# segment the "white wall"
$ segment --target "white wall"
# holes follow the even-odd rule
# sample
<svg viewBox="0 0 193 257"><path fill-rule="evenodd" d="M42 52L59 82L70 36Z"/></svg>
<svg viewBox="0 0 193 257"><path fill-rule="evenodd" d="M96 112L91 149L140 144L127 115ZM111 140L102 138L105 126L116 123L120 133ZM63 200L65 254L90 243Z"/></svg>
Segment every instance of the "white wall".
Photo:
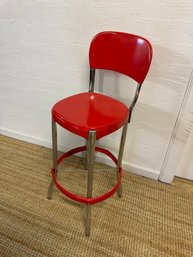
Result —
<svg viewBox="0 0 193 257"><path fill-rule="evenodd" d="M52 0L48 1L42 0L31 1L27 0L1 0L0 5L0 28L1 32L0 49L0 123L1 133L6 135L47 146L51 146L50 112L51 106L59 99L88 89L88 45L93 36L98 32L105 30L123 31L141 35L149 39L154 47L154 57L151 69L143 86L141 95L129 128L124 157L124 167L134 172L154 178L158 178L164 157L175 121L178 109L193 66L193 2L186 0L165 0L160 1L152 0L132 0L128 1L122 0ZM97 81L102 82L102 86L96 87L112 95L116 95L125 101L128 92L126 88L127 80L118 76L113 76L111 72L106 72L107 78L103 80L103 76L99 77ZM80 144L85 141L60 130L59 135L59 142L61 147L73 147L76 143ZM100 142L115 152L118 147L119 133L115 133ZM124 86L119 89L115 87L116 82L123 82ZM109 87L111 80L113 85Z"/></svg>

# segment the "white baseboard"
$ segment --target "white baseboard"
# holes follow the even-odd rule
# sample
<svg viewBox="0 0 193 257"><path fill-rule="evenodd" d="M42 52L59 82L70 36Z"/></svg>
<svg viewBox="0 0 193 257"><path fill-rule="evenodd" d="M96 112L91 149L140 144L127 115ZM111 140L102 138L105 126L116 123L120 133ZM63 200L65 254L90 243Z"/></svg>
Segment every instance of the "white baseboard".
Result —
<svg viewBox="0 0 193 257"><path fill-rule="evenodd" d="M38 145L43 146L47 148L51 148L51 142L44 140L40 138L35 137L18 132L2 128L0 128L0 134L6 136L10 137L23 141Z"/></svg>
<svg viewBox="0 0 193 257"><path fill-rule="evenodd" d="M20 140L34 144L42 146L47 148L51 148L52 144L51 141L49 141L39 138L28 135L14 131L3 128L0 128L0 134ZM126 163L123 159L122 166L124 170L124 171L128 171L141 176L152 179L157 180L158 180L159 175L159 171L148 169L144 167L140 166L127 162ZM97 154L96 159L98 162L109 165L112 165L112 161L104 155L100 154ZM72 148L68 147L59 144L58 146L58 150L63 151L67 151L71 149Z"/></svg>
<svg viewBox="0 0 193 257"><path fill-rule="evenodd" d="M137 175L139 175L148 178L156 180L158 180L159 176L159 171L155 171L155 170L148 169L144 167L127 162L123 160L122 163L122 167L124 171L128 171ZM97 154L96 159L96 161L104 164L112 166L112 161L107 157L105 155Z"/></svg>

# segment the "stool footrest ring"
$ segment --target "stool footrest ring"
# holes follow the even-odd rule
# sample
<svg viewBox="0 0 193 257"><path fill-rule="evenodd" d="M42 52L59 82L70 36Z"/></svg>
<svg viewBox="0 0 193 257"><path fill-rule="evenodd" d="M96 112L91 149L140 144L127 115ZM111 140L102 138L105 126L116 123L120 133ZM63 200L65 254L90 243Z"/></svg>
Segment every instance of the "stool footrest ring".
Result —
<svg viewBox="0 0 193 257"><path fill-rule="evenodd" d="M108 192L104 194L94 198L89 198L82 196L74 194L70 192L60 185L56 177L54 168L51 169L52 175L54 182L59 190L65 195L69 198L76 201L87 204L95 204L99 202L103 201L113 195L117 190L121 182L122 176L122 169L120 166L119 171L119 178L116 183L114 187ZM57 163L58 165L65 159L76 153L81 152L86 150L86 146L81 146L83 147L78 147L71 150L65 153L58 159ZM117 166L118 159L117 161L117 159L111 152L105 149L97 147L95 147L95 151L103 153L110 157Z"/></svg>

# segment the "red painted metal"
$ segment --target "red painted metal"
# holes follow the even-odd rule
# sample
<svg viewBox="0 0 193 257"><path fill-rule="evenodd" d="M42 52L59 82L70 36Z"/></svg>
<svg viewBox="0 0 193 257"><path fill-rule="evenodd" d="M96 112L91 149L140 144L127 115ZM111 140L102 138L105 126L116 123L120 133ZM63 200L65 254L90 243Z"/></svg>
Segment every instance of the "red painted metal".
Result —
<svg viewBox="0 0 193 257"><path fill-rule="evenodd" d="M118 72L122 73L130 77L136 81L141 85L144 80L150 67L152 56L152 47L148 40L142 37L135 35L122 32L117 32L105 31L107 32L102 32L96 35L91 42L89 54L90 66L92 68L112 70Z"/></svg>
<svg viewBox="0 0 193 257"><path fill-rule="evenodd" d="M96 139L103 137L115 131L123 126L128 121L130 112L127 106L117 100L102 94L89 92L90 93L83 93L71 96L56 103L52 109L52 116L55 121L64 128L78 135L88 139L88 132L92 130L96 131ZM145 39L139 36L134 35L121 32L102 32L95 36L90 45L89 55L90 65L91 68L106 69L117 71L129 76L141 84L145 78L149 69L152 57L152 48L150 43Z"/></svg>
<svg viewBox="0 0 193 257"><path fill-rule="evenodd" d="M88 137L88 131L92 130L96 131L96 138L98 139L115 131L120 128L128 121L129 115L129 110L127 106L119 101L108 96L97 93L86 92L71 96L60 101L56 103L52 109L52 113L54 120L64 128L74 133L87 139Z"/></svg>
<svg viewBox="0 0 193 257"><path fill-rule="evenodd" d="M123 126L130 118L130 114L138 96L137 94L130 109L124 104L117 100L102 94L91 92L70 96L56 103L52 109L52 116L55 121L64 128L84 138L88 139L89 131L96 131L96 140L115 131ZM122 73L130 77L139 83L138 87L142 84L148 72L151 63L152 55L152 48L150 43L145 38L138 36L122 32L110 32L101 32L94 37L90 45L89 56L90 68L95 69L104 69L111 70ZM93 198L89 198L71 193L60 185L55 175L54 168L52 168L52 176L56 185L61 192L68 197L73 200L87 204L94 204L106 199L115 193L120 184L122 176L122 168L119 169L120 176L112 190L103 195ZM58 161L58 165L66 158L67 158L73 154L86 150L86 146L76 148L62 155ZM118 160L108 150L96 147L95 150L105 154L111 158L116 165Z"/></svg>
<svg viewBox="0 0 193 257"><path fill-rule="evenodd" d="M52 168L52 176L55 183L59 190L65 195L69 198L75 201L76 201L87 204L95 204L99 202L103 201L111 196L115 193L119 186L122 178L122 169L120 166L119 172L120 176L112 190L100 196L93 198L89 198L82 196L73 194L60 185L55 175L54 168ZM78 147L69 151L68 152L63 154L58 160L58 165L65 159L72 155L76 153L81 152L86 150L86 146L81 146L83 147ZM117 166L117 159L111 152L107 150L102 148L97 147L96 146L95 151L103 153L110 157Z"/></svg>

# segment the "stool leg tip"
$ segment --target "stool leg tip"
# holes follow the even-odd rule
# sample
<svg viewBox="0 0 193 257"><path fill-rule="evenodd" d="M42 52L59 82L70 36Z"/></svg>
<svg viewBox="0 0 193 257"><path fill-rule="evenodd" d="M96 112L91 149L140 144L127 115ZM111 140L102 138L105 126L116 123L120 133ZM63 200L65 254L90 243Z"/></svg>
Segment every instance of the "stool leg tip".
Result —
<svg viewBox="0 0 193 257"><path fill-rule="evenodd" d="M48 189L47 199L50 200L52 199L52 195L53 185L53 181L51 181L51 182Z"/></svg>
<svg viewBox="0 0 193 257"><path fill-rule="evenodd" d="M123 188L121 183L119 187L117 190L117 194L120 199L122 196Z"/></svg>
<svg viewBox="0 0 193 257"><path fill-rule="evenodd" d="M48 200L51 200L52 199L52 195L48 194L47 197Z"/></svg>
<svg viewBox="0 0 193 257"><path fill-rule="evenodd" d="M47 196L47 199L50 200L52 199L52 191L51 193L49 189Z"/></svg>
<svg viewBox="0 0 193 257"><path fill-rule="evenodd" d="M88 232L89 231L85 231L85 236L89 237L90 235L90 231Z"/></svg>
<svg viewBox="0 0 193 257"><path fill-rule="evenodd" d="M86 206L86 213L85 228L85 234L86 236L90 236L90 232L91 228L90 230L91 222L91 206L92 205L88 204Z"/></svg>

